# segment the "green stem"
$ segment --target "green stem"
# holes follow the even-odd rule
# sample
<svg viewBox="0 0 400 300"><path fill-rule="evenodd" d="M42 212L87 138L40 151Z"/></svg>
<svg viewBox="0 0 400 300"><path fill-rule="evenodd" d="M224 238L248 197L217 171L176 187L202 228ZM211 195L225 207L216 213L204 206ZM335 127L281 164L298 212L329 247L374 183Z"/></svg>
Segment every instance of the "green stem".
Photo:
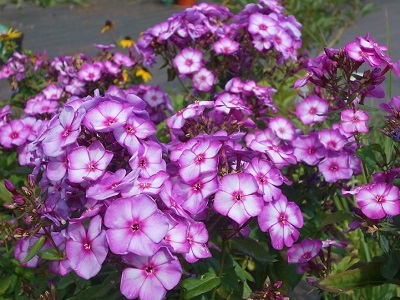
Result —
<svg viewBox="0 0 400 300"><path fill-rule="evenodd" d="M224 271L224 268L226 256L226 246L227 240L224 239L222 245L222 250L221 248L222 253L222 257L221 258L219 271L217 275L220 279L221 278ZM212 294L211 300L215 300L216 295L218 287L215 287Z"/></svg>

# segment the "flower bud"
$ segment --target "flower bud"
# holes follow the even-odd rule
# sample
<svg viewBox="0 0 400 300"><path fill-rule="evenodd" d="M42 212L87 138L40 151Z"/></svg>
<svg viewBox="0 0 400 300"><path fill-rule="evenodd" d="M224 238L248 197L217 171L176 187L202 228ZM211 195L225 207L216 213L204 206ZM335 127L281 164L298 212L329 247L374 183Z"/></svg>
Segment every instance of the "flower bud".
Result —
<svg viewBox="0 0 400 300"><path fill-rule="evenodd" d="M14 194L16 190L14 185L10 180L6 179L4 179L4 185L8 191Z"/></svg>

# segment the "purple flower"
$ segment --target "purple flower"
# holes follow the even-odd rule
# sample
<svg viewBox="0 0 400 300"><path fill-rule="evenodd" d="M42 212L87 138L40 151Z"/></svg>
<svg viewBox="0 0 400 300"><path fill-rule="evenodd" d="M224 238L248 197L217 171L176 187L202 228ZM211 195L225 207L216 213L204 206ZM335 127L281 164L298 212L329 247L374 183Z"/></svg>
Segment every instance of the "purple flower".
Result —
<svg viewBox="0 0 400 300"><path fill-rule="evenodd" d="M213 50L218 54L223 54L227 55L232 54L238 51L239 49L239 43L230 39L226 37L224 37L213 44Z"/></svg>
<svg viewBox="0 0 400 300"><path fill-rule="evenodd" d="M294 149L293 153L296 157L298 161L302 161L308 164L313 166L317 164L325 156L326 152L324 146L320 142L316 133L311 133L307 135L298 136L292 143Z"/></svg>
<svg viewBox="0 0 400 300"><path fill-rule="evenodd" d="M96 62L92 64L88 63L84 63L81 69L79 70L78 75L79 80L84 81L90 81L94 82L99 80L101 78L103 66L102 66L101 62Z"/></svg>
<svg viewBox="0 0 400 300"><path fill-rule="evenodd" d="M88 279L94 276L99 272L108 252L108 249L105 230L101 230L102 224L101 216L97 215L91 220L87 232L81 223L74 223L69 225L68 230L68 234L70 238L67 242L66 247L66 251L67 257L70 262L72 269L82 278Z"/></svg>
<svg viewBox="0 0 400 300"><path fill-rule="evenodd" d="M260 35L264 37L269 37L277 34L278 33L278 29L279 27L276 20L275 20L271 17L270 16L259 13L253 13L249 18L249 22L248 31L253 35Z"/></svg>
<svg viewBox="0 0 400 300"><path fill-rule="evenodd" d="M169 228L167 217L162 212L158 210L156 203L147 195L142 194L137 196L127 198L123 198L113 201L106 211L104 219L105 225L109 228L107 231L107 238L111 251L116 254L126 254L130 252L140 255L150 256L156 253L162 244L160 243L165 236Z"/></svg>
<svg viewBox="0 0 400 300"><path fill-rule="evenodd" d="M47 100L59 100L61 97L63 92L63 88L55 85L56 84L49 84L47 87L42 90L42 92Z"/></svg>
<svg viewBox="0 0 400 300"><path fill-rule="evenodd" d="M50 129L46 134L42 142L43 151L47 156L54 157L58 156L64 153L65 150L63 148L68 145L75 143L81 131L81 123L83 118L85 114L85 110L81 108L76 111L70 106L64 106L64 107L58 117L58 119L55 123L51 123Z"/></svg>
<svg viewBox="0 0 400 300"><path fill-rule="evenodd" d="M294 245L289 249L288 250L286 254L288 262L289 263L304 263L309 261L313 258L317 256L319 252L322 248L322 242L319 240L313 240L310 238L306 238L299 243Z"/></svg>
<svg viewBox="0 0 400 300"><path fill-rule="evenodd" d="M258 217L258 222L262 231L269 231L271 238L272 245L275 249L279 250L283 249L284 245L290 248L298 238L300 234L297 228L302 228L304 221L300 208L293 202L288 202L285 196L283 194L280 198L272 202L268 202Z"/></svg>
<svg viewBox="0 0 400 300"><path fill-rule="evenodd" d="M346 109L341 112L341 127L344 132L347 133L368 132L369 130L367 124L368 119L369 119L368 115L364 111L359 109L357 110L350 109Z"/></svg>
<svg viewBox="0 0 400 300"><path fill-rule="evenodd" d="M379 219L384 217L388 215L392 216L400 214L400 210L399 189L395 186L391 184L381 183L374 183L365 185L359 189L356 195L356 201L359 206L364 214L368 217L372 219Z"/></svg>
<svg viewBox="0 0 400 300"><path fill-rule="evenodd" d="M191 222L188 229L187 240L190 246L189 252L183 254L186 261L190 263L193 263L203 258L207 258L212 256L206 244L208 242L209 236L206 228L204 223L198 222Z"/></svg>
<svg viewBox="0 0 400 300"><path fill-rule="evenodd" d="M128 117L131 113L133 109L131 105L126 103L122 103L118 101L111 100L107 100L101 102L93 108L88 111L87 112L83 120L83 123L89 130L101 132L109 132L118 127L122 126L126 121Z"/></svg>
<svg viewBox="0 0 400 300"><path fill-rule="evenodd" d="M89 147L80 146L71 151L68 155L68 178L71 182L78 183L84 182L86 180L96 180L104 174L106 168L110 162L113 157L113 152L105 150L104 146L98 141L94 141Z"/></svg>
<svg viewBox="0 0 400 300"><path fill-rule="evenodd" d="M200 70L202 66L202 53L198 50L191 48L186 48L183 50L174 58L173 63L175 68L177 68L179 73L182 74L190 74L196 72Z"/></svg>
<svg viewBox="0 0 400 300"><path fill-rule="evenodd" d="M11 148L13 145L18 146L19 146L25 143L28 137L30 132L26 129L24 124L22 121L18 120L12 120L11 122L7 124L0 127L0 143L3 147L7 148Z"/></svg>
<svg viewBox="0 0 400 300"><path fill-rule="evenodd" d="M194 74L192 79L194 88L195 88L200 91L209 92L213 86L215 80L215 76L212 72L205 68L201 68L199 71Z"/></svg>
<svg viewBox="0 0 400 300"><path fill-rule="evenodd" d="M343 153L339 155L328 155L324 160L319 163L318 167L319 171L323 174L325 181L330 182L335 182L342 179L350 179L353 173L353 171L350 166L350 160L349 155Z"/></svg>
<svg viewBox="0 0 400 300"><path fill-rule="evenodd" d="M257 182L251 174L247 173L242 173L240 174L229 174L223 177L220 182L220 187L214 198L214 206L215 210L223 215L228 216L239 224L243 224L250 218L260 214L264 206L264 202L257 192L259 188Z"/></svg>
<svg viewBox="0 0 400 300"><path fill-rule="evenodd" d="M279 116L272 118L269 122L268 126L276 135L277 136L281 139L290 141L294 138L295 132L293 124L290 121L283 117Z"/></svg>
<svg viewBox="0 0 400 300"><path fill-rule="evenodd" d="M134 254L129 254L123 257L123 260L134 267L130 268L126 268L122 273L121 284L120 289L122 294L129 299L135 299L139 297L142 300L159 300L164 299L167 290L171 290L173 288L179 283L182 273L182 268L177 258L171 255L169 251L165 248L161 248L154 256L148 257L139 256Z"/></svg>
<svg viewBox="0 0 400 300"><path fill-rule="evenodd" d="M323 122L327 118L327 114L329 106L327 101L314 95L309 96L299 103L296 108L296 113L297 117L301 120L303 124L308 125L313 124L317 122Z"/></svg>
<svg viewBox="0 0 400 300"><path fill-rule="evenodd" d="M181 155L179 159L179 163L180 167L179 173L182 178L185 182L190 182L195 180L202 174L206 172L216 172L218 163L218 153L221 147L221 143L217 141L211 141L207 139L198 141L191 149L186 149Z"/></svg>

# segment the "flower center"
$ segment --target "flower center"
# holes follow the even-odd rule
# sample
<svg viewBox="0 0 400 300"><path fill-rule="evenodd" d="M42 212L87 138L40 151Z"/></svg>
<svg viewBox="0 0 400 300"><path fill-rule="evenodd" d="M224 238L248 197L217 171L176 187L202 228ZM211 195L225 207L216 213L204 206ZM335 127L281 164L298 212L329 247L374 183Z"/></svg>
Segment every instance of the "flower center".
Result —
<svg viewBox="0 0 400 300"><path fill-rule="evenodd" d="M154 273L153 272L153 267L152 266L148 266L145 268L145 272L148 274Z"/></svg>
<svg viewBox="0 0 400 300"><path fill-rule="evenodd" d="M285 224L287 222L287 218L286 214L282 213L283 214L280 214L279 218L279 222L283 224Z"/></svg>
<svg viewBox="0 0 400 300"><path fill-rule="evenodd" d="M383 197L379 195L380 196L376 196L376 198L375 198L378 203L379 203L383 202L384 198Z"/></svg>
<svg viewBox="0 0 400 300"><path fill-rule="evenodd" d="M242 201L243 199L243 194L241 192L237 192L234 196L237 201Z"/></svg>
<svg viewBox="0 0 400 300"><path fill-rule="evenodd" d="M18 138L18 133L16 132L12 132L10 136L13 140L14 139Z"/></svg>
<svg viewBox="0 0 400 300"><path fill-rule="evenodd" d="M201 190L201 184L200 183L196 183L194 186L194 190L197 191Z"/></svg>
<svg viewBox="0 0 400 300"><path fill-rule="evenodd" d="M131 227L132 231L134 231L134 232L138 230L139 230L139 224L137 223L133 224Z"/></svg>
<svg viewBox="0 0 400 300"><path fill-rule="evenodd" d="M90 244L89 243L85 243L84 245L84 249L86 250L90 250L91 248Z"/></svg>
<svg viewBox="0 0 400 300"><path fill-rule="evenodd" d="M338 171L339 168L338 167L336 164L332 164L329 169L334 172Z"/></svg>

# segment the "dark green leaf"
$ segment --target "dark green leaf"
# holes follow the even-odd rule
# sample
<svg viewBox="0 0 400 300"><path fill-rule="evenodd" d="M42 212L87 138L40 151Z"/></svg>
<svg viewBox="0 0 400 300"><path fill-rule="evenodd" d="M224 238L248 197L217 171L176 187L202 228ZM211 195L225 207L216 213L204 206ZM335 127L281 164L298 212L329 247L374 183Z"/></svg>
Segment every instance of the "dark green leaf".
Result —
<svg viewBox="0 0 400 300"><path fill-rule="evenodd" d="M342 211L338 211L331 214L327 214L325 218L321 223L320 228L322 228L328 225L334 224L340 222L348 220L353 219L352 214L348 212Z"/></svg>
<svg viewBox="0 0 400 300"><path fill-rule="evenodd" d="M219 286L221 282L220 278L214 273L209 272L202 275L198 278L190 278L183 280L181 284L183 289L184 289L183 294L184 299L189 299L205 293Z"/></svg>
<svg viewBox="0 0 400 300"><path fill-rule="evenodd" d="M398 272L400 268L400 258L398 253L393 251L389 253L389 257L388 258L383 264L381 268L381 272L384 277L388 279L392 279Z"/></svg>
<svg viewBox="0 0 400 300"><path fill-rule="evenodd" d="M316 282L316 287L329 292L338 293L349 291L358 288L362 288L370 286L376 286L384 284L390 282L385 278L384 278L380 271L382 263L380 262L373 262L369 263L358 264L358 266L350 270L325 277L325 278Z"/></svg>
<svg viewBox="0 0 400 300"><path fill-rule="evenodd" d="M378 240L380 248L381 248L384 253L389 253L390 249L389 241L388 240L385 236L381 234L380 236L379 234L379 240Z"/></svg>
<svg viewBox="0 0 400 300"><path fill-rule="evenodd" d="M88 288L83 290L76 295L67 299L68 300L77 300L98 299L108 299L107 294L115 287L111 284L106 282L103 284L97 285L88 287Z"/></svg>
<svg viewBox="0 0 400 300"><path fill-rule="evenodd" d="M256 260L262 262L274 262L275 258L269 255L269 254L266 249L255 240L247 237L242 237L238 238L235 238L230 240L232 249L242 253L246 255L250 256Z"/></svg>
<svg viewBox="0 0 400 300"><path fill-rule="evenodd" d="M43 247L46 241L46 237L42 235L35 243L32 247L23 261L23 262L27 262L31 260L34 256L38 254L39 252Z"/></svg>

